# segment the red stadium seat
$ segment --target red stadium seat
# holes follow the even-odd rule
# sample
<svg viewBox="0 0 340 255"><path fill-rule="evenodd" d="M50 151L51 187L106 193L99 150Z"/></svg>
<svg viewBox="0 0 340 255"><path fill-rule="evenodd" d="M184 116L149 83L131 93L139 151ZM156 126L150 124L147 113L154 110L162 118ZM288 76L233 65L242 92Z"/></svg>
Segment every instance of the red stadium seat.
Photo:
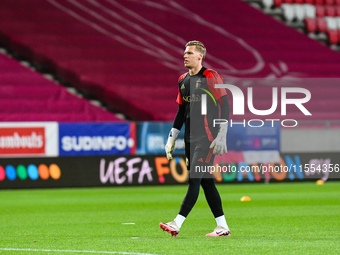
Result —
<svg viewBox="0 0 340 255"><path fill-rule="evenodd" d="M325 14L326 16L335 17L336 15L334 6L326 6L325 9Z"/></svg>
<svg viewBox="0 0 340 255"><path fill-rule="evenodd" d="M313 0L305 0L305 3L308 4L314 5L315 3L315 1Z"/></svg>
<svg viewBox="0 0 340 255"><path fill-rule="evenodd" d="M325 5L332 6L333 6L335 1L333 0L325 0Z"/></svg>
<svg viewBox="0 0 340 255"><path fill-rule="evenodd" d="M324 17L325 15L325 10L324 6L320 5L316 5L316 17Z"/></svg>
<svg viewBox="0 0 340 255"><path fill-rule="evenodd" d="M305 18L304 22L305 21L306 28L308 32L313 33L315 32L317 28L316 19L312 18Z"/></svg>
<svg viewBox="0 0 340 255"><path fill-rule="evenodd" d="M327 30L327 34L329 42L333 45L335 45L339 42L338 31L339 30Z"/></svg>
<svg viewBox="0 0 340 255"><path fill-rule="evenodd" d="M289 4L293 4L294 2L294 0L285 0L282 2Z"/></svg>
<svg viewBox="0 0 340 255"><path fill-rule="evenodd" d="M339 6L335 6L335 15L339 17L340 17L340 4Z"/></svg>
<svg viewBox="0 0 340 255"><path fill-rule="evenodd" d="M324 5L324 0L315 0L315 4L318 5Z"/></svg>
<svg viewBox="0 0 340 255"><path fill-rule="evenodd" d="M303 4L304 2L304 0L295 0L294 2L297 4Z"/></svg>
<svg viewBox="0 0 340 255"><path fill-rule="evenodd" d="M283 2L283 0L274 0L274 4L276 7L280 7Z"/></svg>
<svg viewBox="0 0 340 255"><path fill-rule="evenodd" d="M326 32L327 28L327 23L325 19L323 18L317 18L317 30L320 32Z"/></svg>

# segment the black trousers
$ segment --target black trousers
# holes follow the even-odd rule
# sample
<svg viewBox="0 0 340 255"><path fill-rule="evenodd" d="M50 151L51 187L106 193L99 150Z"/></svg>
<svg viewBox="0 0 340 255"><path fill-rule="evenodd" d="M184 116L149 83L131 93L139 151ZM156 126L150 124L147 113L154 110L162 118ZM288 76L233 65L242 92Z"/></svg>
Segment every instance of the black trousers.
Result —
<svg viewBox="0 0 340 255"><path fill-rule="evenodd" d="M179 214L185 217L189 214L196 202L199 196L200 186L203 188L206 199L211 210L215 218L224 215L222 207L221 199L218 191L215 185L215 180L213 176L207 171L208 167L213 165L214 155L209 147L211 143L209 140L204 142L192 143L186 143L185 149L186 151L187 165L189 173L188 185L188 189L185 197L183 201L180 209Z"/></svg>

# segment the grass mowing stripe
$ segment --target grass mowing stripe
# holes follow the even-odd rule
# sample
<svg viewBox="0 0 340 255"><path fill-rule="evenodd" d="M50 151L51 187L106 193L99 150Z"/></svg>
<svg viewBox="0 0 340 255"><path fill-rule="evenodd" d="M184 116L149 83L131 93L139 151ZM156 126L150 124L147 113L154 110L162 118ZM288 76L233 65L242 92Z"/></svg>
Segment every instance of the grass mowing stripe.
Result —
<svg viewBox="0 0 340 255"><path fill-rule="evenodd" d="M121 252L109 251L89 251L71 250L57 250L39 249L26 249L8 248L0 248L0 251L15 251L40 252L47 252L66 253L87 253L106 254L116 254L135 255L156 255L158 254L140 253Z"/></svg>

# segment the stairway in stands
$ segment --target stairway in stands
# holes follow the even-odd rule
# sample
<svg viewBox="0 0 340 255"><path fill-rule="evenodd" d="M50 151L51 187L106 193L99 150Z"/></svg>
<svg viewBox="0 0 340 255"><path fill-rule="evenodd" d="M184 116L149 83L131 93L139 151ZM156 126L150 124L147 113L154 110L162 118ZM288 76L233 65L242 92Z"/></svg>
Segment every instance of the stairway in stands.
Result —
<svg viewBox="0 0 340 255"><path fill-rule="evenodd" d="M70 93L63 87L44 77L39 73L33 71L27 67L21 65L18 61L0 53L0 121L53 121L66 122L107 121L122 121L112 113L93 105L86 100L78 97Z"/></svg>

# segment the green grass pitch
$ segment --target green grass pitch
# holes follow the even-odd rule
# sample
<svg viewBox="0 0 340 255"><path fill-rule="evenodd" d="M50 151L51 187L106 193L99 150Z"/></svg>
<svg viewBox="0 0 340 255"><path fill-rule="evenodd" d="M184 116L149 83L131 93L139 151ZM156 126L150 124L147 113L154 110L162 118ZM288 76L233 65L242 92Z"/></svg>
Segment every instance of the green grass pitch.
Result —
<svg viewBox="0 0 340 255"><path fill-rule="evenodd" d="M186 191L187 185L169 186L91 188L21 190L0 190L0 254L139 254L143 253L154 254L340 254L340 182L327 182L319 187L315 182L304 183L236 184L219 184L218 188L222 198L225 213L231 232L231 237L204 237L216 227L214 218L205 200L202 189L198 201L181 228L180 235L176 239L160 229L158 225L161 221L166 222L171 221L177 214ZM248 202L241 202L240 198L246 195L252 199Z"/></svg>

